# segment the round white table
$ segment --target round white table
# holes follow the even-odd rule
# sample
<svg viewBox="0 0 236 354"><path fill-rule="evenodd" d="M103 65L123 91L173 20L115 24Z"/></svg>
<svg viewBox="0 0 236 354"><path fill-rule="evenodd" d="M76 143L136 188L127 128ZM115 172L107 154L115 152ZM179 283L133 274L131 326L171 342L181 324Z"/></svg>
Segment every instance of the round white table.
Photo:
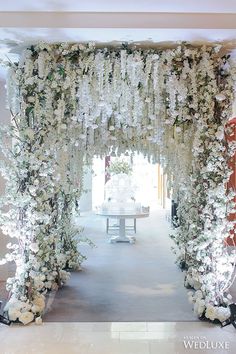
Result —
<svg viewBox="0 0 236 354"><path fill-rule="evenodd" d="M135 243L136 240L135 237L126 235L125 223L126 219L131 219L144 218L149 216L149 212L139 212L135 213L123 212L114 212L102 210L100 210L95 214L108 218L112 218L119 219L119 234L120 235L111 237L109 241L111 243L120 242L124 242Z"/></svg>

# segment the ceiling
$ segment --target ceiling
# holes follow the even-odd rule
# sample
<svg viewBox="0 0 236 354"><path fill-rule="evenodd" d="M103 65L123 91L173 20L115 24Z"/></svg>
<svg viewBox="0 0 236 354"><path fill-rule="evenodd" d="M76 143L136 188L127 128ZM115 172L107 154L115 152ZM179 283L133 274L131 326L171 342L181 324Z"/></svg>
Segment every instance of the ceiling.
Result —
<svg viewBox="0 0 236 354"><path fill-rule="evenodd" d="M13 47L14 43L29 43L43 40L51 42L68 41L120 42L124 41L143 42L147 41L158 42L168 42L180 40L193 41L234 41L236 37L236 0L217 1L211 0L198 1L194 0L121 0L117 1L105 0L42 0L38 1L26 0L0 0L0 41Z"/></svg>
<svg viewBox="0 0 236 354"><path fill-rule="evenodd" d="M14 58L27 44L35 43L39 41L58 42L62 41L79 42L93 41L99 43L136 42L145 45L168 45L172 42L181 41L189 41L197 43L208 42L222 42L231 49L236 47L236 0L217 1L213 0L160 0L121 0L117 1L105 0L41 0L37 1L29 0L0 0L0 57L10 56Z"/></svg>
<svg viewBox="0 0 236 354"><path fill-rule="evenodd" d="M117 1L105 0L42 0L37 1L27 0L9 0L11 1L0 0L0 11L47 11L62 12L66 11L111 12L183 12L214 13L232 13L236 12L236 0L226 0L222 1L210 0L166 0L121 0Z"/></svg>

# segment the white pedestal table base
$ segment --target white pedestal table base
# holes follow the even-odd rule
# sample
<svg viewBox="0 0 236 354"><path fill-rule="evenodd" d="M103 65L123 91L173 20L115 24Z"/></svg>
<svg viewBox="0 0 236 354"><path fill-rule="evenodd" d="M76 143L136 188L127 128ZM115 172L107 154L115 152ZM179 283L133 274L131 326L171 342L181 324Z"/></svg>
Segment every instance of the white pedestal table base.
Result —
<svg viewBox="0 0 236 354"><path fill-rule="evenodd" d="M112 243L124 242L134 244L136 240L136 238L135 237L126 235L126 231L125 222L126 219L132 219L148 217L149 215L149 211L147 212L126 213L118 213L120 212L114 213L109 213L108 211L100 210L95 214L108 218L112 218L119 219L119 234L118 236L114 236L109 239L109 242ZM135 232L136 230L136 219L135 221Z"/></svg>
<svg viewBox="0 0 236 354"><path fill-rule="evenodd" d="M123 242L135 243L136 240L135 237L126 235L125 230L125 218L120 218L119 221L119 234L120 235L111 237L109 241L110 243Z"/></svg>

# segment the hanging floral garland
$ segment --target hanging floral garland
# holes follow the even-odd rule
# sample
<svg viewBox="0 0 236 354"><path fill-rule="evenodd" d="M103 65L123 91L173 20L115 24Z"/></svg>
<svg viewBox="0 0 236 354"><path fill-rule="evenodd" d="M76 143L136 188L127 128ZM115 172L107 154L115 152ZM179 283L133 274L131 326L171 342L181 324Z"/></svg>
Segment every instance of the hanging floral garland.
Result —
<svg viewBox="0 0 236 354"><path fill-rule="evenodd" d="M89 162L94 155L104 156L112 150L120 154L128 150L134 150L142 153L154 162L161 162L166 172L174 194L180 198L179 215L180 225L174 237L180 256L180 260L185 262L186 274L186 285L198 290L190 296L197 314L212 319L224 320L228 315L226 292L233 272L234 255L228 255L223 241L232 225L227 220L227 213L233 192L226 195L225 184L229 177L227 159L232 152L227 148L224 136L224 126L231 113L231 105L233 98L233 80L228 56L220 56L218 47L194 48L185 44L174 49L160 50L142 50L124 45L120 48L97 48L92 44L85 45L64 43L52 44L41 43L27 49L22 53L19 63L10 64L8 85L8 100L12 115L12 126L2 134L2 147L8 159L3 172L7 180L7 192L2 204L10 206L10 211L1 213L2 227L5 233L18 239L18 244L9 245L10 251L5 260L15 260L17 267L15 278L8 280L8 288L11 293L11 298L6 307L10 319L26 323L40 317L45 307L45 295L48 290L57 288L65 282L69 275L64 268L79 266L83 258L77 249L75 232L71 224L71 216L76 198L80 195L82 184L83 158ZM5 147L4 140L7 135L14 140L13 147Z"/></svg>

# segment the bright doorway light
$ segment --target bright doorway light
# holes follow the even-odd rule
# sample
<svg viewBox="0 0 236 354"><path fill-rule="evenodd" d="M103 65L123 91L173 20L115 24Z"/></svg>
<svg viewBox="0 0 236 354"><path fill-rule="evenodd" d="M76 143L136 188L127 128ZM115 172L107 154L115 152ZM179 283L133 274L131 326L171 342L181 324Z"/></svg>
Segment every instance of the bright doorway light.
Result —
<svg viewBox="0 0 236 354"><path fill-rule="evenodd" d="M144 206L156 207L161 204L158 195L158 183L161 183L158 180L158 165L150 163L143 155L139 154L133 154L131 155L125 154L120 157L110 156L111 162L117 159L122 159L129 163L132 167L132 178L134 183L136 187L136 192L135 197L136 201L141 203ZM105 158L94 158L92 170L93 170L92 195L92 205L94 210L103 203L105 194Z"/></svg>

